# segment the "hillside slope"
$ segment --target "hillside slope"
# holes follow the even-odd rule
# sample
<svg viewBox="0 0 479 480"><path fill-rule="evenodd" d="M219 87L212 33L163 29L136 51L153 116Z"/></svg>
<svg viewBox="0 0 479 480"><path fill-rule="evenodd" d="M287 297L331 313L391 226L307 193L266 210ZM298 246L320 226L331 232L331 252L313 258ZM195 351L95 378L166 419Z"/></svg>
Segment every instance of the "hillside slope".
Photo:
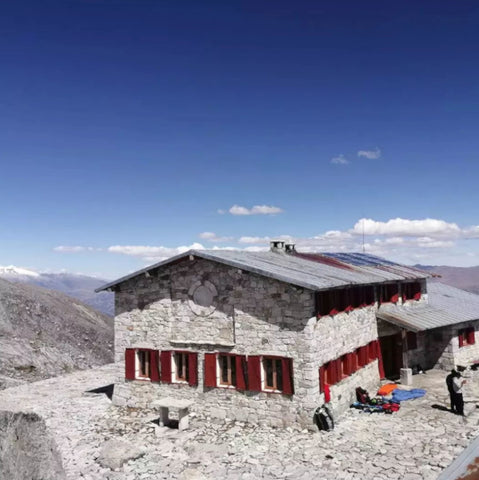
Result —
<svg viewBox="0 0 479 480"><path fill-rule="evenodd" d="M430 280L433 281L437 281L474 293L479 294L479 266L469 267L438 266L431 266L417 265L417 267L439 276Z"/></svg>
<svg viewBox="0 0 479 480"><path fill-rule="evenodd" d="M95 293L94 290L107 282L107 280L97 278L84 275L67 273L40 273L30 270L13 266L0 267L0 278L14 282L40 286L49 289L60 291L72 297L76 298L97 310L111 316L114 316L113 293L109 292L105 292Z"/></svg>
<svg viewBox="0 0 479 480"><path fill-rule="evenodd" d="M58 375L77 369L83 369L113 361L113 319L92 309L79 301L58 292L31 285L14 283L0 278L0 388L13 385L19 381L31 381Z"/></svg>

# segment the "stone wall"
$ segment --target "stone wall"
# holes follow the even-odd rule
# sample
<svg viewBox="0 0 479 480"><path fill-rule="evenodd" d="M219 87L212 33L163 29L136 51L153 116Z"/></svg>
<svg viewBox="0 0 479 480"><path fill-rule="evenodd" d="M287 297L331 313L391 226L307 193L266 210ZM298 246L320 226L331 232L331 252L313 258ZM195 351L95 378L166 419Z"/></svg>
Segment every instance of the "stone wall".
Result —
<svg viewBox="0 0 479 480"><path fill-rule="evenodd" d="M233 419L277 425L292 424L311 424L312 406L309 397L316 380L314 372L306 367L311 357L308 320L314 314L314 296L311 292L277 281L202 259L187 260L162 269L160 275L153 272L148 276L135 277L121 286L121 290L116 293L115 352L116 361L124 361L125 348L144 348L198 352L198 386L179 384L157 384L141 381L122 381L115 389L115 403L134 406L145 406L155 398L170 396L197 400L195 408L212 417ZM204 352L225 352L246 355L271 355L293 358L293 365L295 394L291 396L274 393L241 392L233 389L203 387Z"/></svg>
<svg viewBox="0 0 479 480"><path fill-rule="evenodd" d="M116 386L114 400L119 405L146 407L152 400L166 396L197 400L193 409L215 418L238 420L277 426L293 425L311 427L314 409L325 401L319 391L319 367L328 361L368 343L377 337L374 306L316 320L313 292L271 279L207 260L187 258L181 262L164 267L161 271L135 277L120 285L116 294L115 361L124 362L125 348L193 351L198 353L198 386L120 380ZM204 356L205 352L225 352L246 355L271 355L293 358L294 396L272 393L242 392L228 388L205 388L203 382ZM378 382L377 363L374 362L343 381L332 387L333 409L338 413L349 406L355 387L360 385L368 388Z"/></svg>
<svg viewBox="0 0 479 480"><path fill-rule="evenodd" d="M479 361L479 336L478 332L479 328L479 320L472 322L467 322L455 325L452 329L452 340L451 338L452 351L454 355L455 365L467 365ZM472 345L466 345L459 347L458 333L462 329L470 328L473 327L475 331L475 343Z"/></svg>
<svg viewBox="0 0 479 480"><path fill-rule="evenodd" d="M312 393L316 403L321 405L324 401L324 396L319 394L319 378L318 371L319 367L331 360L336 359L347 353L355 351L358 347L366 345L378 337L376 317L377 304L360 309L354 310L348 313L341 313L334 316L324 316L314 322L313 336L311 340L313 347L313 360L311 365L315 372L315 382ZM368 390L374 390L379 383L379 374L377 361L374 361L343 380L337 384L331 387L331 401L333 409L338 416L355 400L355 389L359 386Z"/></svg>

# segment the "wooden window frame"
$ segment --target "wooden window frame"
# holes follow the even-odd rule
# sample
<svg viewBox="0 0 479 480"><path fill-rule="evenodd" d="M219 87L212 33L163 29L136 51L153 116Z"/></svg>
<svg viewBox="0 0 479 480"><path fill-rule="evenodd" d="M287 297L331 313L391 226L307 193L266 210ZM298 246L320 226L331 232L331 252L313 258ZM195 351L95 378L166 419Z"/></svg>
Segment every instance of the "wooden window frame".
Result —
<svg viewBox="0 0 479 480"><path fill-rule="evenodd" d="M275 392L282 393L284 386L284 375L282 361L280 357L270 356L262 356L261 361L261 370L262 390L266 392ZM272 370L272 385L268 385L267 380L268 382L267 362L271 362ZM278 373L280 373L281 384L279 384L278 379Z"/></svg>
<svg viewBox="0 0 479 480"><path fill-rule="evenodd" d="M151 380L151 366L150 349L135 349L135 379L140 380Z"/></svg>
<svg viewBox="0 0 479 480"><path fill-rule="evenodd" d="M218 353L216 360L217 364L216 373L216 386L224 388L236 388L237 384L236 357L236 355L232 354ZM226 359L227 367L227 378L226 383L223 379L224 368L223 367L223 360Z"/></svg>
<svg viewBox="0 0 479 480"><path fill-rule="evenodd" d="M189 367L189 356L190 352L178 351L172 351L172 360L173 372L174 374L172 379L174 383L189 383L189 374L190 376ZM181 363L179 360L181 357ZM178 370L181 369L181 372Z"/></svg>

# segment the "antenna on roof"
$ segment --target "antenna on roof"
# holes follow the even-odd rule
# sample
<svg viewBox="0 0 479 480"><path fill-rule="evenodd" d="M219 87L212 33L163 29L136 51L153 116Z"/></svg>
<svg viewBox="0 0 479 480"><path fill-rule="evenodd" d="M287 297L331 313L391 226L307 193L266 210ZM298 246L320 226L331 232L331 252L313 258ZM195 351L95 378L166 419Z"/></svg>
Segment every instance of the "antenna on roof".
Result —
<svg viewBox="0 0 479 480"><path fill-rule="evenodd" d="M364 216L362 219L362 239L363 253L365 253L365 235L364 220Z"/></svg>

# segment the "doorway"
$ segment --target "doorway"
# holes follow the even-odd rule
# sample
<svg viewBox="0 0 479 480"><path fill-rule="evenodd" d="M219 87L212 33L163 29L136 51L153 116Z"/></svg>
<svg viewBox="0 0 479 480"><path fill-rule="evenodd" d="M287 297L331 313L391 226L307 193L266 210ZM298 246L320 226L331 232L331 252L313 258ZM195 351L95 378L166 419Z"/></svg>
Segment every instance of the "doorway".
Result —
<svg viewBox="0 0 479 480"><path fill-rule="evenodd" d="M401 332L396 334L382 337L379 338L382 357L383 361L384 371L386 378L391 379L398 378L400 375L400 370L403 366L402 355L402 343Z"/></svg>

